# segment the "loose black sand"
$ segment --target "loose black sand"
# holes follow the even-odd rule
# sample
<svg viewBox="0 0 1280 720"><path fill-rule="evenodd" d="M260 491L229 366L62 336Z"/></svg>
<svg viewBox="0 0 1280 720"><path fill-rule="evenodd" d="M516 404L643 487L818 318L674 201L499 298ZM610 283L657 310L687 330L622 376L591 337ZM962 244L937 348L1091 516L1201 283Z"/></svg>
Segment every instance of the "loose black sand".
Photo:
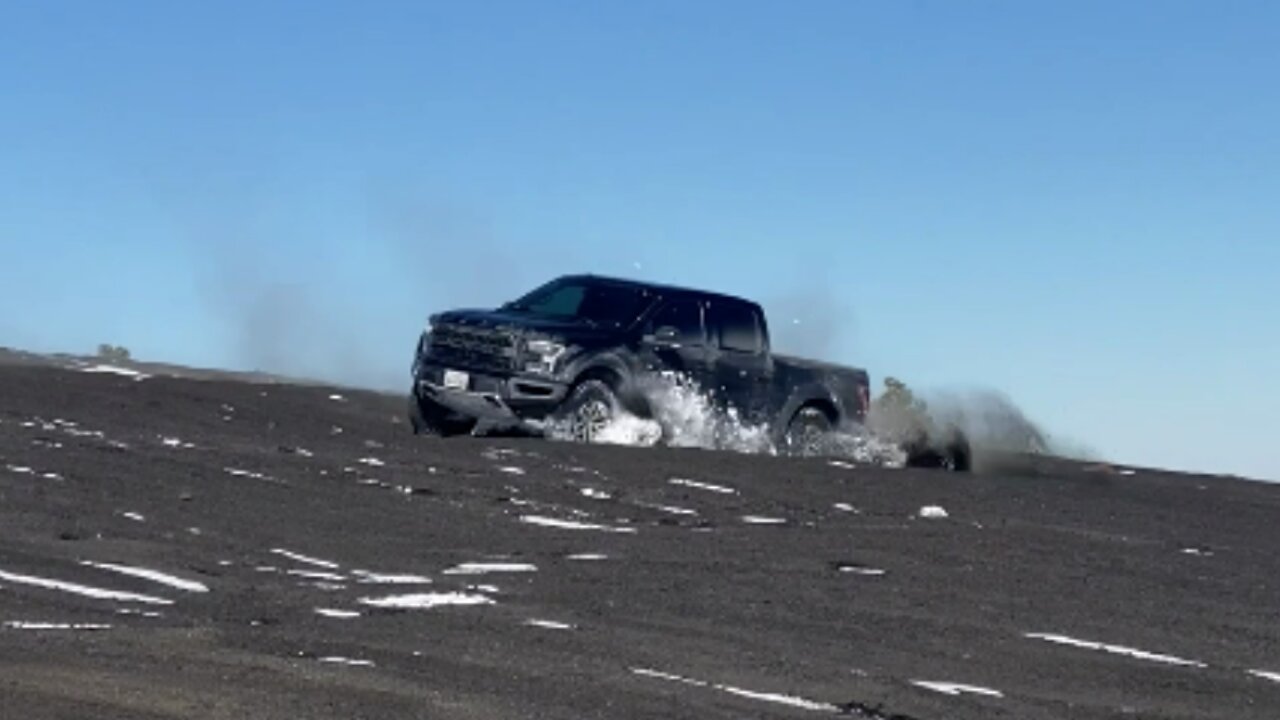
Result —
<svg viewBox="0 0 1280 720"><path fill-rule="evenodd" d="M862 467L705 451L581 446L533 440L415 438L402 421L403 398L319 387L154 376L144 379L67 369L12 355L0 367L0 716L7 718L740 718L839 715L876 718L1207 718L1275 720L1279 712L1280 662L1280 485L1042 460L971 475ZM360 602L423 594L484 604L395 609ZM201 593L83 562L143 568L204 585ZM47 580L142 596L125 600L78 595ZM914 682L961 683L989 692L948 695ZM514 565L484 574L447 573L463 562ZM33 629L19 623L110 625L100 629ZM947 518L919 518L923 506L944 507ZM366 573L420 576L394 584Z"/></svg>

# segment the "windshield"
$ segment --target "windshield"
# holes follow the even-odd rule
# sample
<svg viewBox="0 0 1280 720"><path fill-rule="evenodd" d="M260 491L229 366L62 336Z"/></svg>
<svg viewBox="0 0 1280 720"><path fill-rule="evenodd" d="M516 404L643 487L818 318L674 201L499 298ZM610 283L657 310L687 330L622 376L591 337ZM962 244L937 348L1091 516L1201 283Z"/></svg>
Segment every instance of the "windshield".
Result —
<svg viewBox="0 0 1280 720"><path fill-rule="evenodd" d="M533 291L519 299L504 305L503 309L559 319L580 320L601 325L625 326L637 319L651 300L649 293L641 287L600 281L584 280L556 280Z"/></svg>

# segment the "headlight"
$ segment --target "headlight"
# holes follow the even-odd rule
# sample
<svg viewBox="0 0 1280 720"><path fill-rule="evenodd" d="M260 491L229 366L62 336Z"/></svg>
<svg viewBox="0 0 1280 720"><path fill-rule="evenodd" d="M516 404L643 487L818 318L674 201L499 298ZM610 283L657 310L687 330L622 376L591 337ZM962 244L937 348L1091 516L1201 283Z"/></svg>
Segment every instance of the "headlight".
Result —
<svg viewBox="0 0 1280 720"><path fill-rule="evenodd" d="M551 340L543 339L535 339L527 342L526 348L530 353L544 357L551 356L558 357L565 349L564 345Z"/></svg>
<svg viewBox="0 0 1280 720"><path fill-rule="evenodd" d="M525 372L547 375L554 374L557 362L567 349L564 344L548 339L532 339L525 343L526 356L524 366Z"/></svg>

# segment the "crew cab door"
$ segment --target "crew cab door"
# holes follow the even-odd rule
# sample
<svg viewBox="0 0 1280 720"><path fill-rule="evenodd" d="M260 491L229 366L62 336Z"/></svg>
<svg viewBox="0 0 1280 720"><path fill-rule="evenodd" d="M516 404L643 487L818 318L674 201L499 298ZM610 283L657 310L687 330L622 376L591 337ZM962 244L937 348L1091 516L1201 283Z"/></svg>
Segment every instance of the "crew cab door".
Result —
<svg viewBox="0 0 1280 720"><path fill-rule="evenodd" d="M752 304L728 299L713 299L707 303L707 326L713 348L710 371L714 395L721 404L737 408L743 419L753 423L766 422L769 390L772 382L773 368L764 321L760 310Z"/></svg>
<svg viewBox="0 0 1280 720"><path fill-rule="evenodd" d="M688 298L671 298L663 301L646 325L642 346L643 350L642 357L647 370L652 372L673 371L703 386L708 382L708 357L709 351L704 321L704 306L699 300Z"/></svg>

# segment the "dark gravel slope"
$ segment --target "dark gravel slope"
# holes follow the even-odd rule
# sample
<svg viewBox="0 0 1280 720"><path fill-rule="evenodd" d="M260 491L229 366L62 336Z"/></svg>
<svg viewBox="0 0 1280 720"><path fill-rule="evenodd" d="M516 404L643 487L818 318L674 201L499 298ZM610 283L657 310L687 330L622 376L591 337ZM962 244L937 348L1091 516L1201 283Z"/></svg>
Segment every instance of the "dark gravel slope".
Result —
<svg viewBox="0 0 1280 720"><path fill-rule="evenodd" d="M401 422L401 398L314 387L78 372L28 362L0 366L0 715L7 718L661 718L850 716L881 718L1280 718L1280 658L1280 486L1141 470L1131 475L1052 460L974 477L709 452L579 446L527 440L413 438ZM920 517L923 506L944 507L947 518Z"/></svg>

